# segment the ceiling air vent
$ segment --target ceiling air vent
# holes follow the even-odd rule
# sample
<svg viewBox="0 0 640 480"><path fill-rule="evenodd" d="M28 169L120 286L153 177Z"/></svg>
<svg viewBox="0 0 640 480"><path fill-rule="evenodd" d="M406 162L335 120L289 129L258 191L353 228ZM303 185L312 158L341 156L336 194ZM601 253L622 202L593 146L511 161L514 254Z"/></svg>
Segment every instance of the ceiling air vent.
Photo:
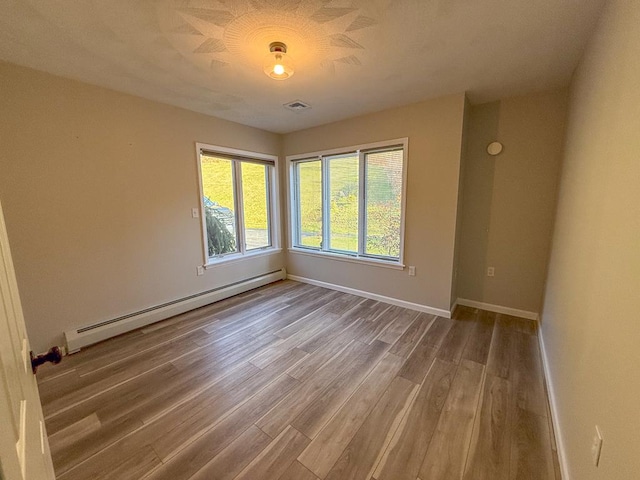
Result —
<svg viewBox="0 0 640 480"><path fill-rule="evenodd" d="M296 101L293 101L283 105L286 108L290 110L295 112L299 112L304 110L311 109L311 106L299 100L294 100Z"/></svg>

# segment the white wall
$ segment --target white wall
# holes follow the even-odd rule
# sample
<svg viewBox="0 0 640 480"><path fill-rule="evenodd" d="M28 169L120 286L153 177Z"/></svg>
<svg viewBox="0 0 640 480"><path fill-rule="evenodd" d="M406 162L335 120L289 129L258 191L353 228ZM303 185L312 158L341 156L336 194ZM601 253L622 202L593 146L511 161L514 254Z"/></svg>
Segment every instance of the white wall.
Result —
<svg viewBox="0 0 640 480"><path fill-rule="evenodd" d="M276 155L280 154L281 136L272 133L0 62L0 196L3 205L32 347L37 352L62 342L61 332L133 312L283 267L283 254L248 260L207 270L204 276L196 277L196 266L203 264L200 220L191 218L191 209L199 205L195 141Z"/></svg>
<svg viewBox="0 0 640 480"><path fill-rule="evenodd" d="M466 158L468 154L468 146L469 142L471 105L467 97L465 100L463 119L463 126L461 140L461 157L458 184L458 194L456 215L455 238L453 266L452 283L450 297L450 305L453 309L458 299L459 287L459 277L460 255L462 240L463 207L464 203L464 184L466 176Z"/></svg>
<svg viewBox="0 0 640 480"><path fill-rule="evenodd" d="M409 138L408 149L404 263L416 267L416 277L410 277L406 271L315 257L293 252L287 254L287 269L290 274L339 285L422 305L448 311L451 297L462 136L465 94L457 94L354 118L284 135L284 151L286 155L300 154L351 146L405 137Z"/></svg>
<svg viewBox="0 0 640 480"><path fill-rule="evenodd" d="M416 266L415 278L402 271L288 254L285 260L290 273L448 311L454 283L453 275L462 135L465 96L460 94L380 112L282 136L5 63L0 63L3 121L0 127L2 137L0 195L4 206L32 345L37 352L62 342L63 331L110 319L285 266L284 253L208 269L202 278L195 275L196 266L202 264L200 221L191 217L191 208L199 206L195 141L272 154L293 154L409 136L405 263ZM282 167L281 179L287 178Z"/></svg>
<svg viewBox="0 0 640 480"><path fill-rule="evenodd" d="M640 478L640 29L640 0L611 0L572 81L565 157L562 170L557 215L542 320L542 331L558 417L560 439L564 449L569 480L635 480ZM599 469L591 464L590 446L597 424L605 437Z"/></svg>
<svg viewBox="0 0 640 480"><path fill-rule="evenodd" d="M464 159L465 174L463 187L462 218L458 275L458 297L479 302L520 310L537 314L541 308L556 202L557 185L562 156L567 102L567 91L561 90L513 97L486 104L472 106L469 115L469 128ZM502 142L504 149L498 156L489 156L486 145L494 141ZM487 267L495 267L495 277L487 277Z"/></svg>

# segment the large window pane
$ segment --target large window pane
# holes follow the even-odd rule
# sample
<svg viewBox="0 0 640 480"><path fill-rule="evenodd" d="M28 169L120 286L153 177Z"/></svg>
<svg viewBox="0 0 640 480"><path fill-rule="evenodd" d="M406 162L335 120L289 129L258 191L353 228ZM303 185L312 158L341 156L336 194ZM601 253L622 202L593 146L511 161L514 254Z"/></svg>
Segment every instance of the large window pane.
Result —
<svg viewBox="0 0 640 480"><path fill-rule="evenodd" d="M359 162L357 153L341 156L327 157L329 184L328 190L329 196L329 244L328 249L358 253L358 230Z"/></svg>
<svg viewBox="0 0 640 480"><path fill-rule="evenodd" d="M322 181L321 162L319 161L309 161L296 163L297 190L298 204L298 245L308 247L321 248L322 240Z"/></svg>
<svg viewBox="0 0 640 480"><path fill-rule="evenodd" d="M366 231L365 254L398 258L400 254L401 230L401 210L403 152L401 149L389 151L373 152L365 155L366 187Z"/></svg>
<svg viewBox="0 0 640 480"><path fill-rule="evenodd" d="M292 159L293 198L294 202L292 210L293 246L315 248L319 253L342 254L371 261L401 262L402 240L402 217L404 181L403 175L405 158L406 141L400 141L382 146L382 142L375 146L363 146L363 151L355 147L341 154L332 153L321 155L320 159L306 160L302 156Z"/></svg>
<svg viewBox="0 0 640 480"><path fill-rule="evenodd" d="M238 251L234 194L233 161L213 156L201 155L201 166L203 190L203 200L206 219L208 253L209 257Z"/></svg>
<svg viewBox="0 0 640 480"><path fill-rule="evenodd" d="M241 165L242 179L244 226L244 230L246 246L246 250L248 250L270 246L269 214L268 191L268 175L267 166L253 163L243 162Z"/></svg>

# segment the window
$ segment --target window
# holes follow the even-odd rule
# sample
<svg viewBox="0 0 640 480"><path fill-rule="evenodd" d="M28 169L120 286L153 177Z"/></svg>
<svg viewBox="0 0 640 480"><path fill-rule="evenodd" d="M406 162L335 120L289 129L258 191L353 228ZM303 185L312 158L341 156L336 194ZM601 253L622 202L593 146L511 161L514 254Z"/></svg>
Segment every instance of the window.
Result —
<svg viewBox="0 0 640 480"><path fill-rule="evenodd" d="M335 151L289 157L291 182L291 222L292 246L300 252L341 255L357 259L402 264L405 153L407 149L407 139Z"/></svg>
<svg viewBox="0 0 640 480"><path fill-rule="evenodd" d="M271 249L277 246L275 231L275 165L276 157L220 147L197 144L202 200L201 208L203 223L203 231L206 263L213 263Z"/></svg>

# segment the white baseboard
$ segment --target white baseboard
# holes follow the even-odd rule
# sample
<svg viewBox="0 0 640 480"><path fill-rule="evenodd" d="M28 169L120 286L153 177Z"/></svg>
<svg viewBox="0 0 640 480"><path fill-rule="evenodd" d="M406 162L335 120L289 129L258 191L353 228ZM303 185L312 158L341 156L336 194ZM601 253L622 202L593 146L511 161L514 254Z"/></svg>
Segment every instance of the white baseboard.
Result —
<svg viewBox="0 0 640 480"><path fill-rule="evenodd" d="M497 313L505 314L533 320L538 320L539 316L538 312L533 312L524 310L516 309L499 305L490 304L461 298L457 298L456 305L460 305L475 308L481 309Z"/></svg>
<svg viewBox="0 0 640 480"><path fill-rule="evenodd" d="M432 307L373 293L335 284L289 274L287 277L288 279L321 287L346 293L398 306L405 308L423 312L447 318L451 318L451 311Z"/></svg>
<svg viewBox="0 0 640 480"><path fill-rule="evenodd" d="M549 364L541 327L538 331L539 344L547 389L549 398L551 418L554 431L553 433L556 441L557 453L563 480L570 480L569 470L565 453L566 451L564 445L563 436L560 428L555 391L553 385Z"/></svg>
<svg viewBox="0 0 640 480"><path fill-rule="evenodd" d="M64 332L66 343L66 352L75 353L84 347L130 331L215 302L268 284L286 278L286 272L284 268L277 271L251 278L246 280L198 294L162 305L124 316Z"/></svg>

